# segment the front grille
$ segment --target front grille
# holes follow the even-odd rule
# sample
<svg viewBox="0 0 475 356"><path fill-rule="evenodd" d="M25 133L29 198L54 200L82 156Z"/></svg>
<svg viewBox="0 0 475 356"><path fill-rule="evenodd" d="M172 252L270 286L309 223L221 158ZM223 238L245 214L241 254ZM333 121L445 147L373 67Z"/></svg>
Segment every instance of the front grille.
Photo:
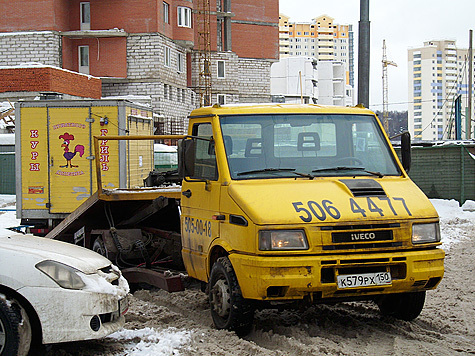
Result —
<svg viewBox="0 0 475 356"><path fill-rule="evenodd" d="M362 249L367 248L371 249L380 248L391 248L400 247L402 246L402 242L393 242L391 243L367 243L355 244L333 245L327 245L323 246L323 250L335 250L356 249Z"/></svg>

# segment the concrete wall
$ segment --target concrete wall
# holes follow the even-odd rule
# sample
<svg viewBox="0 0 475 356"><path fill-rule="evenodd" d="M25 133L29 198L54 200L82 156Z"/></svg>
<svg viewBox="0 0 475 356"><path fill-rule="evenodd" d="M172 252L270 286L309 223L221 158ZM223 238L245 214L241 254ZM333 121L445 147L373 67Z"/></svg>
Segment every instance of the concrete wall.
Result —
<svg viewBox="0 0 475 356"><path fill-rule="evenodd" d="M212 94L212 104L218 102L218 95L226 95L226 104L239 103L259 103L270 102L270 69L272 62L265 59L252 59L240 58L233 52L220 52L211 54L211 72ZM199 77L198 60L192 60L192 87L198 95L197 102L199 106ZM225 64L225 78L218 78L217 74L218 68L218 61L223 61Z"/></svg>
<svg viewBox="0 0 475 356"><path fill-rule="evenodd" d="M157 133L166 133L181 134L186 132L187 122L186 118L195 106L195 95L187 86L186 59L186 52L185 48L176 44L165 36L158 33L149 33L145 34L129 34L127 41L127 79L109 79L103 78L103 97L133 95L150 96L155 113L159 115L166 131ZM166 48L170 48L170 66L165 65L165 54ZM179 53L181 56L183 71L178 70Z"/></svg>

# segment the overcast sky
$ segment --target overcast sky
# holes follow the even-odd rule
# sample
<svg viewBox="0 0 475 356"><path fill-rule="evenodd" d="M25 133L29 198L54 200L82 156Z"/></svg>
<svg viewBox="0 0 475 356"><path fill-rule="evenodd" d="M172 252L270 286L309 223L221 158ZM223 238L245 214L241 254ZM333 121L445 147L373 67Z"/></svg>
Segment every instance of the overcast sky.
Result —
<svg viewBox="0 0 475 356"><path fill-rule="evenodd" d="M470 29L475 30L475 0L370 0L371 42L370 95L370 108L374 110L382 110L382 51L383 39L386 39L387 55L388 59L397 63L398 67L388 67L388 84L389 110L407 110L408 94L407 52L408 48L422 47L424 41L449 39L456 40L457 48L468 48ZM353 30L355 37L355 71L357 70L358 24L360 17L360 0L338 0L334 1L322 0L280 0L280 12L290 17L290 22L310 22L313 18L324 14L334 18L334 24L353 24ZM355 72L355 85L357 85L357 76ZM355 87L355 103L357 96L357 91Z"/></svg>

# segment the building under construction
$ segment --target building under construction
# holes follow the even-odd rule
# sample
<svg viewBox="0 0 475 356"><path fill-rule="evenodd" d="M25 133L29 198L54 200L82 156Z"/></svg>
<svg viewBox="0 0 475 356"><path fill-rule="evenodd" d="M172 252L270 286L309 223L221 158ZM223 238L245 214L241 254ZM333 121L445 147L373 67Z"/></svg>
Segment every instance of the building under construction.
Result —
<svg viewBox="0 0 475 356"><path fill-rule="evenodd" d="M56 80L56 74L51 74L44 85L42 76L33 75L34 81L25 82L25 62L39 62L46 66L84 74L101 80L101 97L128 96L131 100L148 101L155 113L155 133L184 133L186 126L186 117L194 107L207 103L270 102L270 66L278 57L278 0L255 2L247 0L196 0L192 1L178 0L157 1L147 0L122 0L70 1L62 0L28 1L12 0L7 4L0 4L0 11L11 14L0 22L0 98L15 99L38 96L43 99L74 98L97 98L96 87L94 92L67 90L74 85L71 78L61 83ZM6 66L17 66L17 73L7 72ZM36 64L30 72L42 67Z"/></svg>

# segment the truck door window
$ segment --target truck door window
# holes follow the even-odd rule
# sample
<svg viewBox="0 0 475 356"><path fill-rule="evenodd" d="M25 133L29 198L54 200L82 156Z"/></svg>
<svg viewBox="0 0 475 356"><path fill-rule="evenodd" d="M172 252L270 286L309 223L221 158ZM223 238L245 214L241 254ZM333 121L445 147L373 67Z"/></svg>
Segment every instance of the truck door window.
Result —
<svg viewBox="0 0 475 356"><path fill-rule="evenodd" d="M193 136L203 137L205 140L195 139L195 175L190 178L209 180L215 181L218 177L216 157L214 147L214 141L209 141L213 136L212 127L210 123L201 123L193 125Z"/></svg>

